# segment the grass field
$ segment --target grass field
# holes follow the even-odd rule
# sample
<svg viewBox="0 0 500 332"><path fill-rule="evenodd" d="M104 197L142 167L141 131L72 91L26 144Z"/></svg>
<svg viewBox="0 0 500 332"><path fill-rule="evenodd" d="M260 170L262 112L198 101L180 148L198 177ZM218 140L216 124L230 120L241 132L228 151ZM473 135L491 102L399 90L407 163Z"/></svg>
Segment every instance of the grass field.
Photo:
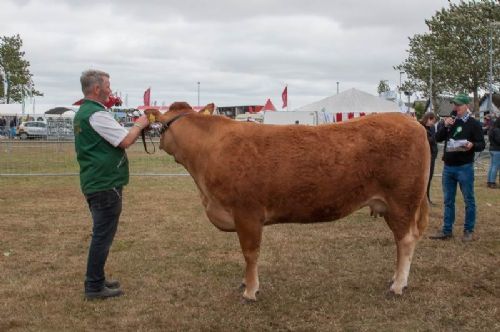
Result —
<svg viewBox="0 0 500 332"><path fill-rule="evenodd" d="M260 261L261 290L256 303L245 304L238 289L243 273L244 264L236 234L220 232L206 220L194 183L190 177L132 177L124 195L124 208L118 232L107 265L108 275L121 281L125 294L122 298L93 302L83 301L83 278L91 226L89 212L79 189L77 177L0 177L0 331L261 331L500 331L500 190L486 189L484 176L476 179L476 195L478 214L476 234L481 238L475 242L463 245L459 237L445 242L423 239L417 247L407 290L402 297L389 296L387 291L394 267L395 247L392 235L382 219L371 219L367 210L361 210L347 218L331 223L311 225L276 225L265 228ZM438 230L442 219L442 206L432 207L428 234ZM172 171L183 171L163 152L156 163ZM459 197L455 234L460 235L463 224L463 203ZM436 203L442 203L439 177L433 182L432 197Z"/></svg>

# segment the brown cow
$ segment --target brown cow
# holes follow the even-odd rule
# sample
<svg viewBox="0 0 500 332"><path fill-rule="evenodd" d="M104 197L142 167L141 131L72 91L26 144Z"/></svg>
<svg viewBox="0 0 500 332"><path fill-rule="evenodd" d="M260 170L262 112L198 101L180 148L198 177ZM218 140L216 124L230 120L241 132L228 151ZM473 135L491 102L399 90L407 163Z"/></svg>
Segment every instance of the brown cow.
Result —
<svg viewBox="0 0 500 332"><path fill-rule="evenodd" d="M428 222L428 207L426 189L429 173L430 154L425 129L416 121L401 114L389 114L371 115L343 123L317 126L272 125L238 122L223 117L196 113L187 103L177 102L164 115L154 110L146 112L151 119L163 124L160 147L186 168L196 183L209 220L220 230L237 232L246 263L243 298L255 301L259 285L257 265L263 226L278 223L308 223L337 220L365 206L369 206L372 214L383 216L394 235L397 247L397 264L390 291L400 295L406 286L414 249ZM205 110L213 111L212 103Z"/></svg>

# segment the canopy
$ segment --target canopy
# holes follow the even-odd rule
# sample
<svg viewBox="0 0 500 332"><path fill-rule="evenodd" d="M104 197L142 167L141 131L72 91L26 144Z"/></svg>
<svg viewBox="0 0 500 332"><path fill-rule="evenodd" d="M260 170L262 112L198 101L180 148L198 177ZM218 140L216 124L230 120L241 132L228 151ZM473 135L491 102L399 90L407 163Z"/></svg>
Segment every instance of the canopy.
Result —
<svg viewBox="0 0 500 332"><path fill-rule="evenodd" d="M400 112L397 104L395 103L370 94L353 88L336 95L331 96L310 104L301 107L296 110L301 111L323 111L329 113L363 113L367 114L371 113Z"/></svg>
<svg viewBox="0 0 500 332"><path fill-rule="evenodd" d="M55 107L45 112L44 114L49 115L60 115L68 111L72 111L74 110L64 107Z"/></svg>
<svg viewBox="0 0 500 332"><path fill-rule="evenodd" d="M276 109L274 105L273 104L270 99L267 99L267 100L263 108L262 107L262 111L276 111Z"/></svg>

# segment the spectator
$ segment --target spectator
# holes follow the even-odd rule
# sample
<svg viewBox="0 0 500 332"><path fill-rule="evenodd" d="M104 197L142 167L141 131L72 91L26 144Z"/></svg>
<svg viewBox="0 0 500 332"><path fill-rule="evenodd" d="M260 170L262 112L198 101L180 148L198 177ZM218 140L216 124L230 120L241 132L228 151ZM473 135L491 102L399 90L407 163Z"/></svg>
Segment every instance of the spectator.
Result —
<svg viewBox="0 0 500 332"><path fill-rule="evenodd" d="M455 198L458 183L465 203L465 214L464 231L462 239L465 242L473 241L476 218L476 209L474 193L474 161L475 153L484 150L485 146L484 137L481 126L471 115L468 106L470 99L466 94L460 94L454 97L453 102L454 106L453 110L456 114L456 118L452 116L445 119L444 124L438 131L436 135L437 142L445 141L445 146L443 154L444 167L442 174L442 181L444 197L444 217L442 230L429 238L434 239L440 239L444 240L452 237L453 226L455 219Z"/></svg>
<svg viewBox="0 0 500 332"><path fill-rule="evenodd" d="M15 115L11 120L9 124L10 130L10 138L14 139L16 135L17 118Z"/></svg>
<svg viewBox="0 0 500 332"><path fill-rule="evenodd" d="M6 119L2 116L0 119L0 135L3 136L8 136L6 135L7 131L7 123Z"/></svg>
<svg viewBox="0 0 500 332"><path fill-rule="evenodd" d="M497 188L496 180L497 174L500 169L500 117L496 119L496 120L491 127L488 134L490 145L489 149L490 155L490 166L488 174L487 187L490 188Z"/></svg>

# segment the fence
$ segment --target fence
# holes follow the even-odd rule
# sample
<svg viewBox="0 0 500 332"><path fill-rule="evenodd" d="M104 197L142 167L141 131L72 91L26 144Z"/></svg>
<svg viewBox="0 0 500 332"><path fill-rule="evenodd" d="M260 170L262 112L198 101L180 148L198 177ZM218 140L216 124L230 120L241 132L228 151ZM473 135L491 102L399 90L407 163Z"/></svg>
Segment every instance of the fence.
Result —
<svg viewBox="0 0 500 332"><path fill-rule="evenodd" d="M79 169L76 158L73 140L33 140L5 139L0 139L0 176L71 176L78 175ZM131 175L177 176L183 176L187 175L185 169L174 161L172 157L167 154L163 151L158 150L159 142L157 138L152 142L156 146L157 152L151 155L145 152L141 141L138 141L127 150ZM150 141L147 146L150 151L154 148Z"/></svg>

